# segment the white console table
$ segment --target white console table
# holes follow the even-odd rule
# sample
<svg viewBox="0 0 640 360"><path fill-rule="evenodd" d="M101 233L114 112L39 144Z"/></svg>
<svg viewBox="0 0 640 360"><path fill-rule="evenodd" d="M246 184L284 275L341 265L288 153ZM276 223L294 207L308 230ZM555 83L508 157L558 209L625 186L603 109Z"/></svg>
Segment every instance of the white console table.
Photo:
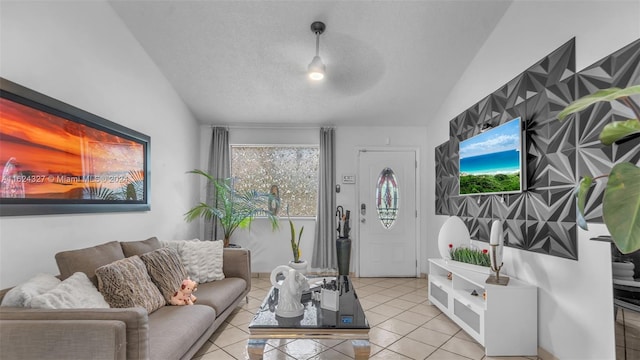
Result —
<svg viewBox="0 0 640 360"><path fill-rule="evenodd" d="M487 356L537 356L537 287L511 277L507 286L485 284L488 274L471 270L458 266L452 260L438 259L429 259L429 276L428 297L430 301L484 347ZM451 272L451 281L446 277ZM475 290L478 295L470 295ZM486 293L486 301L482 296Z"/></svg>

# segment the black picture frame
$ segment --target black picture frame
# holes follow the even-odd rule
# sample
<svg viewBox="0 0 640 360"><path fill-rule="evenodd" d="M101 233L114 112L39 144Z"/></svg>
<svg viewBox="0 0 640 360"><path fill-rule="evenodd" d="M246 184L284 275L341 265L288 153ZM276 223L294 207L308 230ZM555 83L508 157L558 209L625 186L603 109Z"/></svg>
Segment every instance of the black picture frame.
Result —
<svg viewBox="0 0 640 360"><path fill-rule="evenodd" d="M146 135L85 111L0 77L0 216L146 211L150 211L150 137ZM65 137L82 139L78 147L73 141L61 144ZM20 154L25 161L21 161L11 154ZM64 168L70 171L60 171Z"/></svg>

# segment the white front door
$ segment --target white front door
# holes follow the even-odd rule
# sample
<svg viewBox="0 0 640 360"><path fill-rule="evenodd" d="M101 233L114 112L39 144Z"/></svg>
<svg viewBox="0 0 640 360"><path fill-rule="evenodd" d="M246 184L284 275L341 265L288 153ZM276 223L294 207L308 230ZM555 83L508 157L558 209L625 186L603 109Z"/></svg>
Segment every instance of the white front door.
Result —
<svg viewBox="0 0 640 360"><path fill-rule="evenodd" d="M416 152L407 150L393 151L360 150L359 155L359 207L358 211L359 225L359 277L415 277L417 273L417 243L416 234L417 214L416 201Z"/></svg>

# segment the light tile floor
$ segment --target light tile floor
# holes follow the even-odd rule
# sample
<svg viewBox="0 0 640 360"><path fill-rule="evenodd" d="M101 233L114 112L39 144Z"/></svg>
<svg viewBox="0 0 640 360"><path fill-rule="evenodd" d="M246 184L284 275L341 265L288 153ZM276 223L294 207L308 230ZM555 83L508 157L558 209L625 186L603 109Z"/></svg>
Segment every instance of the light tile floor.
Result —
<svg viewBox="0 0 640 360"><path fill-rule="evenodd" d="M370 338L372 360L385 359L401 360L406 359L488 360L493 358L484 356L484 348L476 342L427 300L427 280L412 278L353 278L352 280L371 327ZM243 302L193 358L199 360L223 360L248 359L246 348L248 336L248 324L272 285L267 278L253 278L248 304ZM266 345L264 359L269 360L281 359L285 360L347 360L355 358L350 341L334 340L299 340L271 340ZM502 357L498 359L537 359L534 357Z"/></svg>
<svg viewBox="0 0 640 360"><path fill-rule="evenodd" d="M617 312L615 333L616 347L616 359L621 360L640 359L640 313L628 310L619 309Z"/></svg>

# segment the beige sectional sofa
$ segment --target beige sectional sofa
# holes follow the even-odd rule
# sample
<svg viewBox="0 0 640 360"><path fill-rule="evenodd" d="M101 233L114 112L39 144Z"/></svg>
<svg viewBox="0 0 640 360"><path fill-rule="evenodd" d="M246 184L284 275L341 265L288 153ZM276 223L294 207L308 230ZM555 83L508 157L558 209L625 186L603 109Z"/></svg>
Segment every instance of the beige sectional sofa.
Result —
<svg viewBox="0 0 640 360"><path fill-rule="evenodd" d="M245 299L251 288L250 252L246 249L224 249L223 251L223 267L225 279L199 284L196 293L197 300L195 305L179 306L165 305L149 314L145 309L140 307L95 309L40 309L0 306L0 359L190 359L239 304ZM144 241L120 243L115 241L88 248L57 253L56 258L62 281L78 270L83 272L96 284L95 270L99 267L129 256L142 254L160 247L159 240L152 238ZM0 291L1 301L9 289Z"/></svg>

